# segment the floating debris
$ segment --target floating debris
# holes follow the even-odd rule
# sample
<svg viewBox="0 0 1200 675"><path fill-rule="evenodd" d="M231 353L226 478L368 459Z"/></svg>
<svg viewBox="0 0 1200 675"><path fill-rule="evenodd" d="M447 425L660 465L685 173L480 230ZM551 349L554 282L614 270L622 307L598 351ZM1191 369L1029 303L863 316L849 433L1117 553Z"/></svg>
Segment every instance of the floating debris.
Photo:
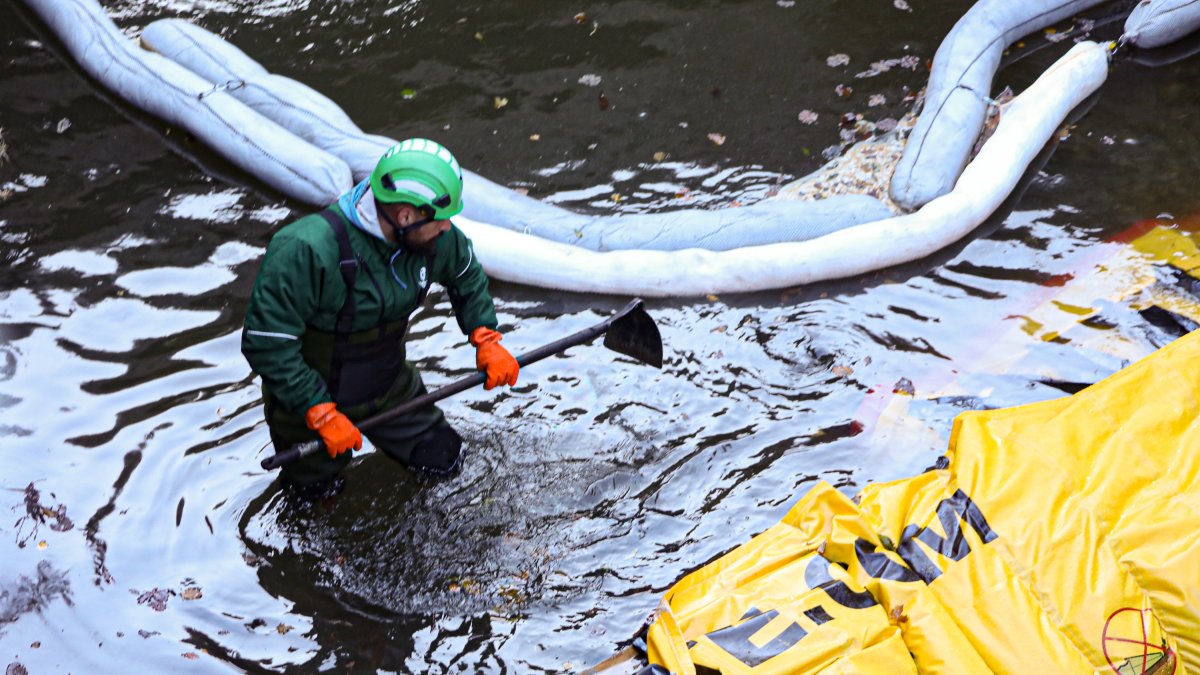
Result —
<svg viewBox="0 0 1200 675"><path fill-rule="evenodd" d="M581 76L578 80L579 83L590 87L598 86L602 81L602 76L595 74L589 73Z"/></svg>
<svg viewBox="0 0 1200 675"><path fill-rule="evenodd" d="M41 503L41 493L35 488L35 482L30 482L23 490L23 499L26 515L21 517L16 523L17 533L17 544L19 548L24 548L29 540L37 535L39 525L48 523L51 530L57 532L64 532L74 528L74 524L67 515L66 505L60 504L50 508ZM22 537L21 530L26 522L33 523L30 531ZM45 549L45 541L39 542L39 548Z"/></svg>
<svg viewBox="0 0 1200 675"><path fill-rule="evenodd" d="M813 201L841 194L866 194L878 199L896 214L903 213L903 209L891 200L889 192L890 178L902 154L907 135L915 124L916 117L910 114L898 121L890 118L873 123L852 114L842 121L843 145L830 147L826 152L827 163L815 172L778 188L777 198ZM854 139L864 134L868 140L856 143Z"/></svg>
<svg viewBox="0 0 1200 675"><path fill-rule="evenodd" d="M837 67L847 65L850 63L850 58L847 54L839 53L829 56L826 60L827 65L831 67Z"/></svg>
<svg viewBox="0 0 1200 675"><path fill-rule="evenodd" d="M921 62L920 58L914 55L907 55L902 57L871 62L869 70L855 74L855 78L862 79L876 76L898 67L915 71Z"/></svg>
<svg viewBox="0 0 1200 675"><path fill-rule="evenodd" d="M137 597L137 603L147 605L155 611L160 612L165 611L170 596L175 595L174 590L156 588L142 593ZM132 593L139 593L135 590L131 590Z"/></svg>

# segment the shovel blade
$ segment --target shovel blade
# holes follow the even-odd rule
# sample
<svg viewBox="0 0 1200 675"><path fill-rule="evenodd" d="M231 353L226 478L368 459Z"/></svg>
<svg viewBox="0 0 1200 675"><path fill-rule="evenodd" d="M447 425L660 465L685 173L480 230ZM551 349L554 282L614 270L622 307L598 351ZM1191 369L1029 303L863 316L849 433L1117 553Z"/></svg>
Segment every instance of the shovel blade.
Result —
<svg viewBox="0 0 1200 675"><path fill-rule="evenodd" d="M611 324L605 333L604 346L613 351L633 358L642 363L661 369L663 361L663 347L660 333L653 320L645 310L642 302L638 300L630 304Z"/></svg>

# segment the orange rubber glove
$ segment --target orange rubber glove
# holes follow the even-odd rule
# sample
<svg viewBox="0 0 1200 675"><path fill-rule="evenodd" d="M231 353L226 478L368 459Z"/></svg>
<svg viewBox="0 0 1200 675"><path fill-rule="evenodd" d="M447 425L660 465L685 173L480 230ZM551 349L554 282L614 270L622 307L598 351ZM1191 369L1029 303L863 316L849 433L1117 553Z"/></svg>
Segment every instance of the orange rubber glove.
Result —
<svg viewBox="0 0 1200 675"><path fill-rule="evenodd" d="M481 326L472 331L468 341L477 348L476 358L478 370L486 372L485 390L489 390L501 384L512 386L516 384L519 371L519 365L515 358L499 343L503 335L496 331Z"/></svg>
<svg viewBox="0 0 1200 675"><path fill-rule="evenodd" d="M358 428L343 414L336 409L336 403L328 402L312 406L307 412L305 418L307 426L311 429L318 432L325 446L330 457L334 458L350 449L360 450L362 446L362 436Z"/></svg>

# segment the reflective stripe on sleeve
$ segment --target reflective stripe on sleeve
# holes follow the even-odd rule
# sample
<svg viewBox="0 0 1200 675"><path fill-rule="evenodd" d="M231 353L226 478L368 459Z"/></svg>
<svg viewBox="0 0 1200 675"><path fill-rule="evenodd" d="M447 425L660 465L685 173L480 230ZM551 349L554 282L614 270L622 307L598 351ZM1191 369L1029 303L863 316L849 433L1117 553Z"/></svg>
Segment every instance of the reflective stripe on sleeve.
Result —
<svg viewBox="0 0 1200 675"><path fill-rule="evenodd" d="M455 278L460 278L466 273L470 266L473 261L473 246L468 245L468 250L470 256L466 265L462 271Z"/></svg>
<svg viewBox="0 0 1200 675"><path fill-rule="evenodd" d="M298 340L299 337L283 333L270 332L253 330L248 329L246 334L258 336L278 338L292 340Z"/></svg>

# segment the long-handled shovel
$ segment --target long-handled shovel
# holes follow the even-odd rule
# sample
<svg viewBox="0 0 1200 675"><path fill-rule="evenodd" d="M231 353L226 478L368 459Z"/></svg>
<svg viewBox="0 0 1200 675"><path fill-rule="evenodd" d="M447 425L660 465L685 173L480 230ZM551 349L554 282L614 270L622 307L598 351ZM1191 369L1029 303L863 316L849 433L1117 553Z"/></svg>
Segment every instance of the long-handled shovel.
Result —
<svg viewBox="0 0 1200 675"><path fill-rule="evenodd" d="M660 333L652 319L646 312L641 299L635 299L615 315L595 325L521 355L516 360L523 368L545 358L562 352L571 347L590 341L601 334L605 335L603 346L657 368L662 367L663 349ZM420 409L485 382L487 374L479 372L356 423L359 429L365 430ZM294 446L261 461L261 466L269 471L323 450L324 446L320 439L315 439Z"/></svg>

